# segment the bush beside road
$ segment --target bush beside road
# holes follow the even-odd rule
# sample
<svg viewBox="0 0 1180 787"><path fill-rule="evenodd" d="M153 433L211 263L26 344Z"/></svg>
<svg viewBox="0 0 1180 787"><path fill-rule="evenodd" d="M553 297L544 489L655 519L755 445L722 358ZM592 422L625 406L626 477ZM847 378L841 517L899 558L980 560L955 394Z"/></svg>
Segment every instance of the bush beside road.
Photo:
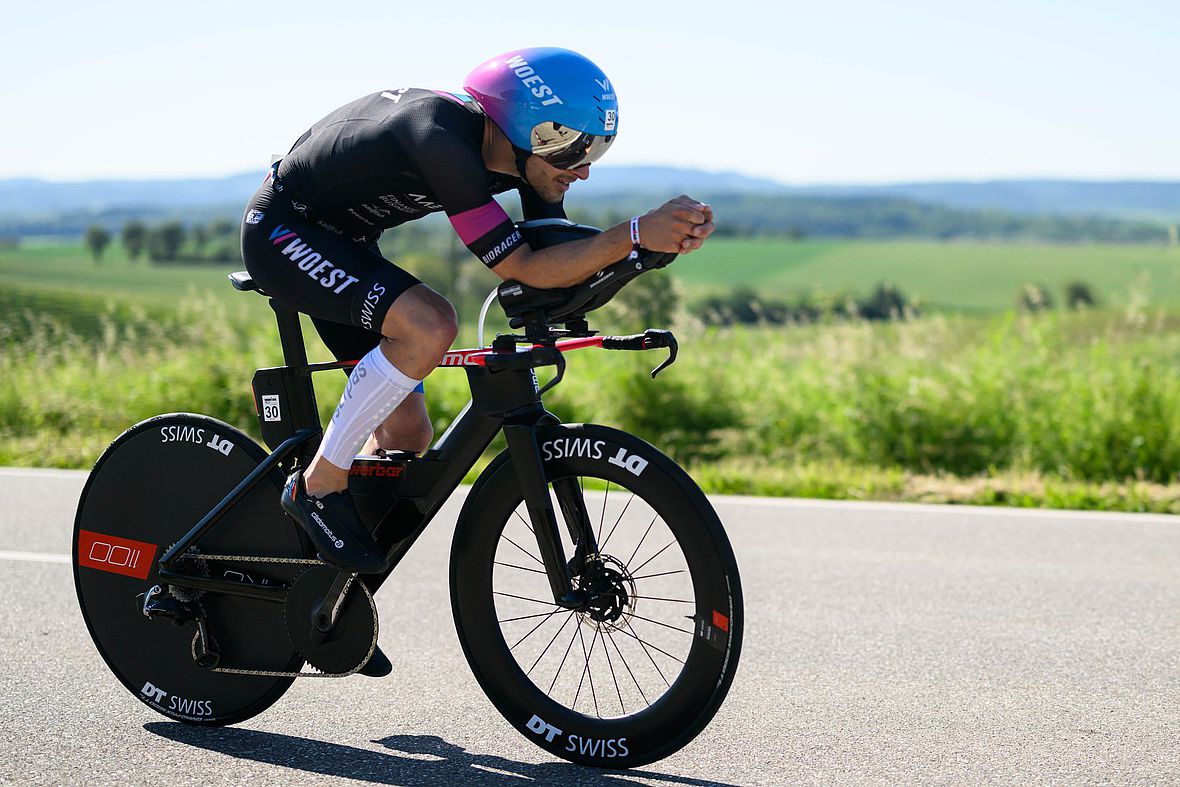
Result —
<svg viewBox="0 0 1180 787"><path fill-rule="evenodd" d="M687 464L708 491L838 498L987 503L1166 512L1180 511L1180 382L1172 372L1180 358L1180 337L1169 314L1140 307L1126 311L995 317L938 316L887 324L851 321L777 327L708 329L689 323L680 328L680 361L653 383L646 372L658 362L655 352L639 356L582 351L570 357L570 374L547 402L564 421L601 421L637 432ZM136 421L163 412L187 410L218 417L255 436L258 431L248 384L254 369L282 362L269 311L256 296L235 295L236 309L222 296L189 296L178 298L171 311L118 302L75 323L12 299L0 322L0 465L88 468L110 440ZM457 370L441 370L426 382L437 434L467 401L466 377ZM316 375L320 412L326 419L340 394L344 374ZM324 358L328 353L313 340L311 357Z"/></svg>

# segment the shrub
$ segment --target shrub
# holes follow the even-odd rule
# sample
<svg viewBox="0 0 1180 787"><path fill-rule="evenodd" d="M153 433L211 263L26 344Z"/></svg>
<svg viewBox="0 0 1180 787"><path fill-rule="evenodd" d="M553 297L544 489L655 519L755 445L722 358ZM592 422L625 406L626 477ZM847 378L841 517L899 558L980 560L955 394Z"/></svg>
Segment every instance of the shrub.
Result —
<svg viewBox="0 0 1180 787"><path fill-rule="evenodd" d="M1017 308L1028 313L1035 313L1049 310L1053 308L1053 303L1051 295L1048 289L1042 285L1033 283L1025 283L1018 292L1016 302Z"/></svg>
<svg viewBox="0 0 1180 787"><path fill-rule="evenodd" d="M95 262L100 262L103 253L111 241L111 234L103 227L99 225L91 225L86 231L84 238L84 244L87 248Z"/></svg>
<svg viewBox="0 0 1180 787"><path fill-rule="evenodd" d="M1067 308L1074 310L1096 306L1097 301L1089 285L1079 280L1075 280L1067 283L1064 288L1064 301Z"/></svg>

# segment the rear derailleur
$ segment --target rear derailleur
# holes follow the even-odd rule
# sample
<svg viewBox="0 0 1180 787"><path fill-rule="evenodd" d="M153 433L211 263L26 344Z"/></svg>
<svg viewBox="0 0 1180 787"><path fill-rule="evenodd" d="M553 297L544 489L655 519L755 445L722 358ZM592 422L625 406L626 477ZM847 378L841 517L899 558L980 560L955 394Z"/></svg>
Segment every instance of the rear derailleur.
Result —
<svg viewBox="0 0 1180 787"><path fill-rule="evenodd" d="M196 600L182 600L169 593L165 586L155 585L139 597L143 599L141 609L143 615L150 619L169 619L176 627L193 623L197 630L192 643L192 653L194 660L199 666L209 669L216 667L220 659L220 653L214 641L209 635L203 611Z"/></svg>

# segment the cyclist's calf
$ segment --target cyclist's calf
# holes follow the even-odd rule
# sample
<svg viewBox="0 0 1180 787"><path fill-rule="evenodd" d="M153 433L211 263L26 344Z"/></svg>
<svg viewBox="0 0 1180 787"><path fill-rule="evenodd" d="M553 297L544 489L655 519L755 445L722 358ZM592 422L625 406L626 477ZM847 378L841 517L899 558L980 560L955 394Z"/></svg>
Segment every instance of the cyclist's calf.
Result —
<svg viewBox="0 0 1180 787"><path fill-rule="evenodd" d="M423 395L418 393L411 393L375 431L373 436L363 449L361 453L373 453L376 448L410 451L416 453L421 453L429 447L433 438L434 431L427 412Z"/></svg>

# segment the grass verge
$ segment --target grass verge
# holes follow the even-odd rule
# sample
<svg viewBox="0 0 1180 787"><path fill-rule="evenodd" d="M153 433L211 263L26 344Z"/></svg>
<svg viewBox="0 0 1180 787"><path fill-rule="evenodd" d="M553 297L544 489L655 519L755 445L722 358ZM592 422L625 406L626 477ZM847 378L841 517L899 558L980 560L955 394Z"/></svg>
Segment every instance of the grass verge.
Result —
<svg viewBox="0 0 1180 787"><path fill-rule="evenodd" d="M597 421L634 431L683 462L708 492L1163 512L1180 512L1180 383L1172 372L1180 358L1180 337L1169 314L1136 310L1114 313L987 319L937 317L901 324L844 323L757 329L683 330L681 360L653 383L647 373L658 357L588 351L572 354L568 377L546 401L564 421ZM126 304L88 308L83 325L13 300L0 321L0 465L89 468L110 441L133 423L161 412L190 411L210 415L258 436L249 383L254 369L281 363L277 339L265 320L239 320L222 299L182 297L172 313ZM465 377L459 370L442 370L426 383L437 434L467 401ZM345 382L344 374L328 373L315 378L321 416L327 419ZM312 358L328 356L312 339Z"/></svg>

